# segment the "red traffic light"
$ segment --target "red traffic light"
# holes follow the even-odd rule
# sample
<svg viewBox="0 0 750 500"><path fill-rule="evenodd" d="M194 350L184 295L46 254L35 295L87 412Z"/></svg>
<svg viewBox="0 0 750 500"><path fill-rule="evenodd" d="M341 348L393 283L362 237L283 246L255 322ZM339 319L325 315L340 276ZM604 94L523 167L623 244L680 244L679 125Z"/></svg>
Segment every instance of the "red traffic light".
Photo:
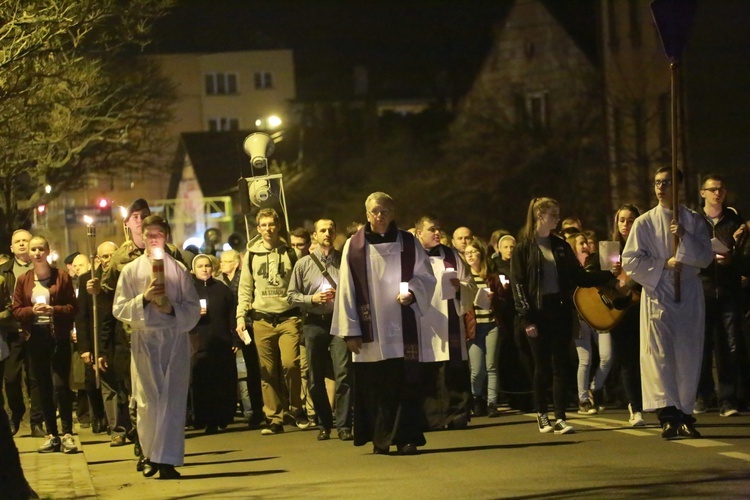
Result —
<svg viewBox="0 0 750 500"><path fill-rule="evenodd" d="M105 198L100 198L98 201L97 206L101 209L107 208L109 205L109 200Z"/></svg>

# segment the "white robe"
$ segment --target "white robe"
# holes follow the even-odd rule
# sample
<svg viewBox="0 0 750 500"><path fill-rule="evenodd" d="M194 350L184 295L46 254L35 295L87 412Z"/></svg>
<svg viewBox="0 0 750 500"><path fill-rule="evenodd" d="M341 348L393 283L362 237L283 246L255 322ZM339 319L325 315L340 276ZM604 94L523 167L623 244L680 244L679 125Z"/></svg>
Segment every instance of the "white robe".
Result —
<svg viewBox="0 0 750 500"><path fill-rule="evenodd" d="M673 212L658 206L636 219L622 254L622 265L628 275L643 286L641 300L640 333L643 408L647 411L674 406L688 416L693 412L703 353L705 305L701 281L698 276L700 268L708 266L713 258L709 234L700 215L680 205L679 222L686 229L675 256L673 239L670 229ZM674 302L674 272L665 269L666 261L674 255L682 264L681 279L681 302Z"/></svg>
<svg viewBox="0 0 750 500"><path fill-rule="evenodd" d="M153 304L143 305L143 292L151 279L151 262L145 254L123 267L114 297L113 313L116 318L131 326L131 362L133 398L137 405L137 425L141 446L145 457L156 463L182 465L184 458L184 430L190 374L190 347L188 333L197 323L200 318L200 301L190 275L181 264L168 255L164 256L166 294L174 309L174 316L160 313Z"/></svg>
<svg viewBox="0 0 750 500"><path fill-rule="evenodd" d="M423 311L423 315L420 320L420 361L429 362L450 361L448 326L449 322L448 313L449 301L443 299L442 275L445 268L444 258L445 260L444 248L440 248L440 256L428 256L437 283L431 301L431 307ZM453 306L459 318L461 337L461 352L462 360L468 360L465 336L465 327L463 316L472 304L477 292L477 287L466 266L456 250L450 249L454 254L457 264L456 272L460 283L460 300L454 300ZM445 296L451 295L455 297L455 291L452 287L447 292Z"/></svg>
<svg viewBox="0 0 750 500"><path fill-rule="evenodd" d="M359 354L353 354L353 362L373 362L404 357L404 349L401 314L401 306L397 300L401 278L401 265L402 233L399 232L397 242L373 244L365 242L365 255L374 341L363 344ZM344 246L334 309L331 335L345 337L362 335L358 314L353 279L348 260L351 238ZM427 255L423 250L419 242L415 241L415 260L413 276L409 283L409 289L413 292L415 300L410 306L415 312L418 328L420 318L430 305L436 283Z"/></svg>

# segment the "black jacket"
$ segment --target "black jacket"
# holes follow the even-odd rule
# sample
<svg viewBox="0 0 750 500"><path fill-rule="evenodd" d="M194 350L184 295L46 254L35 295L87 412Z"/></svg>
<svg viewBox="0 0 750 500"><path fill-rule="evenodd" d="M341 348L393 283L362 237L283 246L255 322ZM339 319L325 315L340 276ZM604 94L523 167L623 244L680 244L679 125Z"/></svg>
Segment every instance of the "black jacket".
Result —
<svg viewBox="0 0 750 500"><path fill-rule="evenodd" d="M236 308L233 295L229 287L223 283L211 277L206 282L193 276L193 280L200 299L207 299L207 314L202 316L191 332L191 340L194 352L230 349L234 346L241 347L242 343L235 331L236 325L236 320L235 316Z"/></svg>
<svg viewBox="0 0 750 500"><path fill-rule="evenodd" d="M519 241L514 250L511 262L511 282L516 310L522 327L537 323L536 314L542 306L541 282L543 278L542 273L542 253L535 239ZM567 242L558 236L550 234L550 243L557 270L560 294L563 300L569 302L572 308L572 295L576 287L589 287L603 285L614 278L609 271L595 271L587 272L579 263L573 250Z"/></svg>
<svg viewBox="0 0 750 500"><path fill-rule="evenodd" d="M704 221L711 235L719 240L730 249L730 257L727 264L718 264L715 258L707 268L700 270L700 276L703 284L705 298L718 298L721 293L734 293L739 294L741 290L741 276L747 263L748 236L745 232L739 242L735 242L733 236L737 229L745 222L734 208L724 207L720 220L714 225L702 209L701 213L704 217Z"/></svg>

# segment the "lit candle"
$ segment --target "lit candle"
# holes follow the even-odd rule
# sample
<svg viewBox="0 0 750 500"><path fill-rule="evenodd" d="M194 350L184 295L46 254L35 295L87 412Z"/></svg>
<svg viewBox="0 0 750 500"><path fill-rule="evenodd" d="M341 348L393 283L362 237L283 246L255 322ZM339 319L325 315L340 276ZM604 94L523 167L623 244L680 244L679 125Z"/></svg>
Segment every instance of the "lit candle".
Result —
<svg viewBox="0 0 750 500"><path fill-rule="evenodd" d="M507 276L501 274L500 276L500 280L502 285L505 285L509 284L509 280L505 277Z"/></svg>
<svg viewBox="0 0 750 500"><path fill-rule="evenodd" d="M328 282L324 282L321 286L321 292L325 293L332 289L332 287Z"/></svg>
<svg viewBox="0 0 750 500"><path fill-rule="evenodd" d="M164 264L163 258L164 256L164 249L156 247L151 249L150 253L152 258L152 276L156 281L156 285L165 285ZM164 305L166 302L166 296L162 296L154 301L159 305Z"/></svg>
<svg viewBox="0 0 750 500"><path fill-rule="evenodd" d="M46 304L46 298L43 296L37 296L35 300L36 303L39 304Z"/></svg>
<svg viewBox="0 0 750 500"><path fill-rule="evenodd" d="M199 299L200 305L202 309L206 309L207 307L207 299Z"/></svg>
<svg viewBox="0 0 750 500"><path fill-rule="evenodd" d="M455 269L450 267L446 268L445 267L445 272L451 272L455 271Z"/></svg>
<svg viewBox="0 0 750 500"><path fill-rule="evenodd" d="M405 296L409 294L409 283L407 282L401 282L399 286L399 291L400 295Z"/></svg>

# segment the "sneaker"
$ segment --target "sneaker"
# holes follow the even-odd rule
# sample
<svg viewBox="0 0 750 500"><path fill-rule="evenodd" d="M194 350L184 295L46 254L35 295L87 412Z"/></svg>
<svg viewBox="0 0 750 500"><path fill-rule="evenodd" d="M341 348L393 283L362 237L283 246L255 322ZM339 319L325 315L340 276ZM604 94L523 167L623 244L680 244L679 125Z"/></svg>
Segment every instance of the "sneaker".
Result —
<svg viewBox="0 0 750 500"><path fill-rule="evenodd" d="M272 423L267 427L261 430L261 435L271 435L280 434L284 432L284 429L282 424L274 424Z"/></svg>
<svg viewBox="0 0 750 500"><path fill-rule="evenodd" d="M39 453L44 453L59 452L61 447L61 441L58 436L48 435L46 440L38 450Z"/></svg>
<svg viewBox="0 0 750 500"><path fill-rule="evenodd" d="M740 414L736 407L731 403L727 403L729 402L723 404L720 410L719 415L722 417L740 416Z"/></svg>
<svg viewBox="0 0 750 500"><path fill-rule="evenodd" d="M543 413L544 414L537 414L538 427L540 433L548 433L553 430L553 426L551 425L547 414Z"/></svg>
<svg viewBox="0 0 750 500"><path fill-rule="evenodd" d="M31 427L31 436L34 437L45 437L46 435L43 429L41 424L32 424Z"/></svg>
<svg viewBox="0 0 750 500"><path fill-rule="evenodd" d="M554 425L554 434L561 434L574 433L575 431L573 427L567 424L565 420L559 418Z"/></svg>
<svg viewBox="0 0 750 500"><path fill-rule="evenodd" d="M487 402L483 398L477 397L475 399L473 411L473 416L478 417L487 416L488 407L487 406Z"/></svg>
<svg viewBox="0 0 750 500"><path fill-rule="evenodd" d="M124 435L120 434L114 434L111 436L110 447L118 447L123 446L126 444L125 437Z"/></svg>
<svg viewBox="0 0 750 500"><path fill-rule="evenodd" d="M61 440L61 446L62 452L66 454L70 454L77 453L78 449L73 436L69 434L65 434Z"/></svg>
<svg viewBox="0 0 750 500"><path fill-rule="evenodd" d="M706 412L707 410L707 406L705 401L703 397L698 397L695 402L693 413L698 414L702 414Z"/></svg>
<svg viewBox="0 0 750 500"><path fill-rule="evenodd" d="M597 409L593 407L589 400L584 400L579 402L579 406L578 413L584 415L590 415L597 414Z"/></svg>
<svg viewBox="0 0 750 500"><path fill-rule="evenodd" d="M298 428L302 430L307 429L312 426L314 427L315 423L311 422L308 418L304 413L305 412L301 412L295 417L294 424Z"/></svg>
<svg viewBox="0 0 750 500"><path fill-rule="evenodd" d="M633 427L645 427L645 422L642 415L642 412L638 411L633 412L632 408L632 404L628 404L628 408L630 416L629 417L629 424Z"/></svg>

